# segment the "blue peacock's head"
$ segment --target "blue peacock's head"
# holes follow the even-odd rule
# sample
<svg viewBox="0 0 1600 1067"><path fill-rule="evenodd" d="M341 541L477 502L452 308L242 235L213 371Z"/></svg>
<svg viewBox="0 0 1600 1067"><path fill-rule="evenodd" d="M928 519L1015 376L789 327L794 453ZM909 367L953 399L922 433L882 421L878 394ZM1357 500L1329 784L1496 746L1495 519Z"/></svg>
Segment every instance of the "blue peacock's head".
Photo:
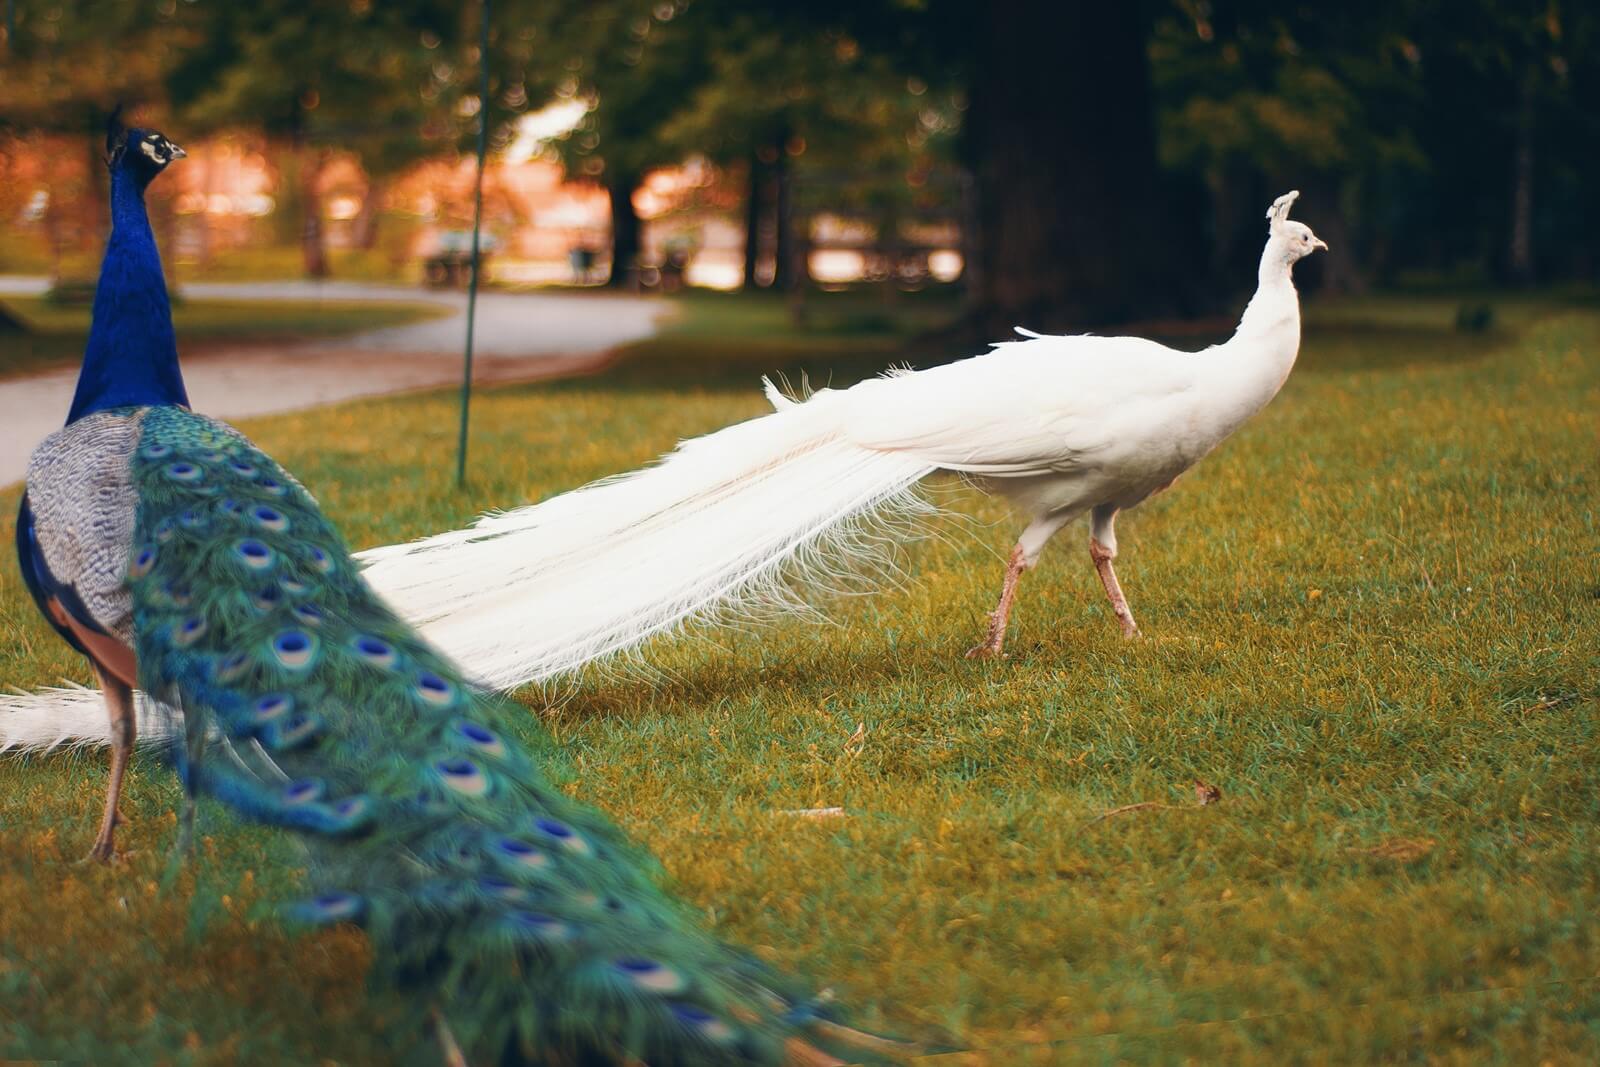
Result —
<svg viewBox="0 0 1600 1067"><path fill-rule="evenodd" d="M120 107L108 121L107 138L107 165L113 172L122 171L135 178L141 188L146 186L172 162L185 157L186 152L160 132L148 129L124 127L120 122Z"/></svg>

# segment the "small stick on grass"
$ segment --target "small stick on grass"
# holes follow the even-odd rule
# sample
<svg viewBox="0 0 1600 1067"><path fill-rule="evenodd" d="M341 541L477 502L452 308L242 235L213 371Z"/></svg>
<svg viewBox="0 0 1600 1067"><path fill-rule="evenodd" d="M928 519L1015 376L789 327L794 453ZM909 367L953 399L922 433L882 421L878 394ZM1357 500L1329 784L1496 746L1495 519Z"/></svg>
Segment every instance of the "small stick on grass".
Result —
<svg viewBox="0 0 1600 1067"><path fill-rule="evenodd" d="M1161 802L1147 801L1122 806L1105 812L1084 823L1080 830L1084 830L1098 823L1119 815L1135 811L1147 809L1178 809L1178 805L1172 805Z"/></svg>

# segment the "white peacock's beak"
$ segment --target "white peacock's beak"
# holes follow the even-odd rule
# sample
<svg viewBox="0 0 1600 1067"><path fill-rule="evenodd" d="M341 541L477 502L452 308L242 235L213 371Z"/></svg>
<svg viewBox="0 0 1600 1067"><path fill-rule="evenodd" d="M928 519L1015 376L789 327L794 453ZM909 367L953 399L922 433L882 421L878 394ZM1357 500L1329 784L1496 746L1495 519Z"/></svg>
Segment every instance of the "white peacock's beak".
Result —
<svg viewBox="0 0 1600 1067"><path fill-rule="evenodd" d="M1312 244L1313 248L1327 251L1328 247L1326 243L1319 238L1312 237Z"/></svg>

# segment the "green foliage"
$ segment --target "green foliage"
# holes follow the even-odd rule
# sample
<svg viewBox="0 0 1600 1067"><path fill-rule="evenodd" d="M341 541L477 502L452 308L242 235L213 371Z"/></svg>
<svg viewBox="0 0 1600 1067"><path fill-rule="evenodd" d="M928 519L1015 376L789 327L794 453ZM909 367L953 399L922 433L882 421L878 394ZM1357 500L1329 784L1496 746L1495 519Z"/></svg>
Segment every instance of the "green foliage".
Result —
<svg viewBox="0 0 1600 1067"><path fill-rule="evenodd" d="M1287 16L1237 23L1222 33L1206 13L1210 5L1182 4L1158 23L1152 47L1154 73L1163 102L1163 154L1168 164L1215 174L1242 167L1258 169L1278 181L1310 171L1336 172L1348 179L1389 166L1424 167L1408 112L1418 103L1417 49L1393 18L1352 20L1343 36Z"/></svg>
<svg viewBox="0 0 1600 1067"><path fill-rule="evenodd" d="M661 857L675 885L730 938L835 986L853 1003L881 1002L895 1023L949 1025L998 1063L1280 1063L1305 1051L1335 1062L1592 1062L1600 1052L1595 849L1600 848L1600 627L1589 555L1598 537L1592 413L1600 403L1600 314L1528 296L1493 295L1496 327L1482 336L1453 331L1459 292L1311 305L1301 364L1276 403L1180 483L1124 520L1121 575L1148 636L1121 642L1086 557L1067 536L1024 581L1011 660L979 664L959 657L982 627L1016 523L1000 506L952 483L935 491L960 516L906 552L904 587L828 606L837 627L801 623L656 643L657 685L600 667L578 682L520 696L559 741L567 789L596 802ZM365 941L341 931L291 938L252 909L291 890L287 850L203 812L198 860L170 892L158 890L178 791L151 757L138 759L129 786L128 861L110 870L74 866L92 838L106 771L100 754L8 761L0 791L0 1055L136 1063L392 1062L376 1034L392 1007L364 996ZM357 545L387 543L459 525L483 508L541 497L644 462L684 438L763 411L756 375L786 365L840 385L895 360L893 339L784 334L781 301L707 300L686 307L678 333L632 348L624 364L599 379L485 391L475 406L473 484L452 490L454 396L444 393L354 404L249 423L254 438L304 478ZM83 664L47 629L10 566L0 567L0 680L25 687L85 676ZM782 812L837 804L845 819L799 820ZM1194 779L1220 787L1220 802L1199 806Z"/></svg>
<svg viewBox="0 0 1600 1067"><path fill-rule="evenodd" d="M165 75L199 40L200 5L189 3L126 3L119 0L61 0L48 4L14 3L10 5L16 28L15 40L8 40L1 65L6 90L0 94L0 129L78 133L103 137L105 116L119 103L133 105L161 100Z"/></svg>
<svg viewBox="0 0 1600 1067"><path fill-rule="evenodd" d="M204 130L242 126L262 129L272 136L356 150L371 173L386 176L447 146L455 134L461 89L456 67L461 61L461 33L466 16L457 5L428 0L401 3L348 3L301 5L255 4L207 5L203 44L187 52L166 76L169 89L185 123Z"/></svg>

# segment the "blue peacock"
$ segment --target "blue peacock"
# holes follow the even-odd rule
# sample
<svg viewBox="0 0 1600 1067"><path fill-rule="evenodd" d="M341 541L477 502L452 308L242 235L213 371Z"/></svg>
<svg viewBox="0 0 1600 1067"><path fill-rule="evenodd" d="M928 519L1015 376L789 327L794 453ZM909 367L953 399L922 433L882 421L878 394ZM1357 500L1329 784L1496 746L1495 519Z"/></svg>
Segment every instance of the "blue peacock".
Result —
<svg viewBox="0 0 1600 1067"><path fill-rule="evenodd" d="M848 1028L802 985L711 937L654 884L652 863L601 816L551 787L528 751L507 735L497 699L467 686L459 671L370 593L340 538L304 488L235 429L188 410L162 270L143 201L146 185L184 152L160 133L113 123L106 140L113 216L84 362L66 426L43 442L31 460L17 531L23 575L41 610L98 671L114 726L111 780L94 857L112 857L121 778L134 741L132 686L183 712L185 738L172 757L189 794L213 797L244 817L299 832L310 853L314 896L290 910L311 923L359 923L374 942L374 985L414 996L451 1062L597 1064L833 1063L899 1057L912 1049ZM404 1040L420 1049L426 1042L421 1021Z"/></svg>

